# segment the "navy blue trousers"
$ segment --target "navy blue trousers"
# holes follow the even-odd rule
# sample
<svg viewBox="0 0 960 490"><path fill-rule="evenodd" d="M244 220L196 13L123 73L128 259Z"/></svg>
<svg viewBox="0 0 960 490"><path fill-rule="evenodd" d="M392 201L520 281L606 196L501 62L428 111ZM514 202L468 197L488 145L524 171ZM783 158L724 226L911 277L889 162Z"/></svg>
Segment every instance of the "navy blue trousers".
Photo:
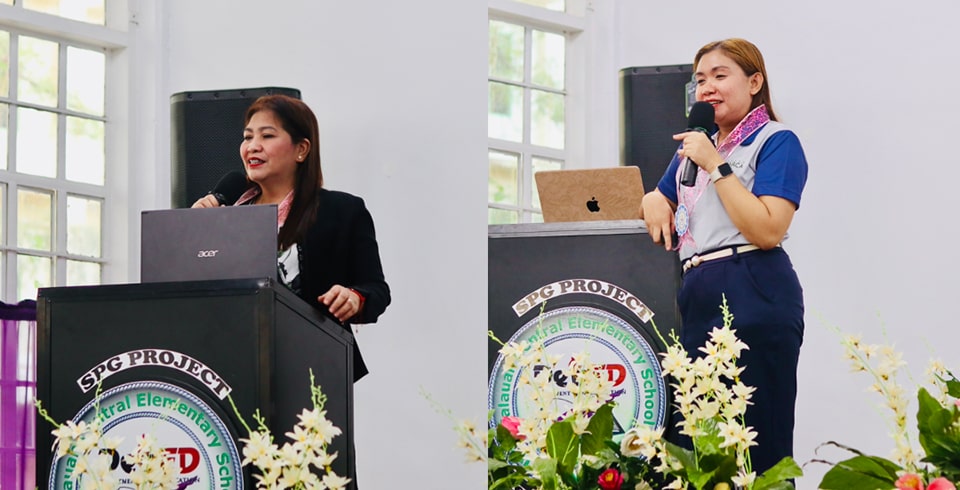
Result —
<svg viewBox="0 0 960 490"><path fill-rule="evenodd" d="M802 289L787 253L781 247L766 251L755 251L707 262L688 270L684 275L678 295L678 305L682 320L681 337L683 346L692 358L704 356L698 349L708 340L711 329L724 325L720 308L724 294L733 317L732 328L749 349L742 352L738 365L745 367L740 380L746 385L756 387L745 416L746 425L752 427L758 434L751 455L752 466L758 475L784 458L793 455L793 438L797 384L796 378L798 358L804 330ZM677 442L689 448L691 441L673 437Z"/></svg>

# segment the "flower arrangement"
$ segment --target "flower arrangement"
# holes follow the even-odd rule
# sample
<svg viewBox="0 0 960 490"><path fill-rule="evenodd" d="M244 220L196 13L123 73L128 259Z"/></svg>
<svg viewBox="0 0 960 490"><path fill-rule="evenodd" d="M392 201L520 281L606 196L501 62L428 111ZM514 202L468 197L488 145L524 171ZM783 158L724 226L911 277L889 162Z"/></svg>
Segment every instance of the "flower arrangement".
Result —
<svg viewBox="0 0 960 490"><path fill-rule="evenodd" d="M574 354L564 366L559 356L547 354L541 342L504 343L501 352L508 367L518 367L520 383L526 390L532 415L524 419L505 417L494 426L491 412L491 427L488 433L488 489L499 488L588 489L619 490L626 483L641 489L651 488L644 478L650 467L639 455L639 450L632 446L624 448L613 440L613 407L615 403L612 381L601 367L590 362L587 354ZM551 381L555 375L571 380L565 387L573 401L569 404L562 402L558 387ZM535 369L536 365L556 366L559 370Z"/></svg>
<svg viewBox="0 0 960 490"><path fill-rule="evenodd" d="M310 378L312 410L305 409L298 415L299 421L286 436L292 440L279 448L258 409L253 416L258 428L254 431L245 421L231 398L229 399L237 416L249 434L248 438L242 440L243 466L252 465L260 472L253 477L257 480L257 489L342 490L351 482L349 478L339 476L330 468L337 455L328 453L327 449L334 437L341 434L341 430L326 418L326 396L316 384L312 370ZM117 449L123 439L104 436L101 418L97 416L90 422L71 420L59 425L36 400L36 406L41 417L57 427L53 430L56 458L68 457L73 476L79 481L83 490L113 490L123 485L133 485L134 490L182 490L196 482L198 478L183 479L180 474L180 468L151 434L142 434L133 453L122 458L123 466L130 476L119 482L113 473L120 463ZM99 386L94 400L99 400L101 396Z"/></svg>
<svg viewBox="0 0 960 490"><path fill-rule="evenodd" d="M659 461L656 470L671 479L664 489L717 489L735 487L756 490L793 488L790 479L802 476L802 471L792 458L785 458L759 476L752 470L749 448L755 445L756 432L744 424L744 416L755 388L743 384L738 377L745 368L736 364L740 353L749 347L738 339L732 326L734 320L724 296L721 306L723 326L714 328L709 334L710 338L699 350L704 356L692 361L674 334L662 359L663 374L673 378L672 384L674 404L682 419L679 423L680 433L692 438L693 449L687 449L659 438L651 438L653 449L647 449L647 454Z"/></svg>
<svg viewBox="0 0 960 490"><path fill-rule="evenodd" d="M332 439L343 432L326 418L325 404L327 397L315 383L315 379L311 369L310 373L312 410L305 409L298 415L299 421L286 436L293 442L286 442L279 448L258 409L253 416L257 424L257 430L252 430L237 411L237 416L249 434L248 438L239 440L244 443L242 466L252 464L260 473L253 476L257 481L256 489L339 490L345 489L350 480L333 472L331 465L338 455L328 453L327 449ZM324 476L318 476L315 472L322 472Z"/></svg>
<svg viewBox="0 0 960 490"><path fill-rule="evenodd" d="M560 359L546 354L541 344L511 343L502 346L503 361L520 367L521 383L530 387L528 399L535 406L534 415L525 419L505 417L489 430L488 488L589 489L607 490L664 488L673 489L728 489L732 486L754 490L793 489L790 479L802 476L802 471L792 458L786 458L759 476L751 469L749 448L755 445L756 432L744 425L743 418L754 388L743 385L738 378L743 368L736 365L740 352L748 347L737 338L732 327L733 317L724 298L722 308L724 325L713 330L706 345L699 349L705 356L692 361L674 334L661 362L664 376L672 378L674 406L683 417L679 431L691 437L694 448L686 449L665 440L663 429L640 425L631 427L617 443L612 436L612 408L616 402L607 377L582 354L573 356L561 374L577 381L569 385L574 399L573 406L561 409L556 391L544 370L537 372L532 367L538 364L557 365Z"/></svg>
<svg viewBox="0 0 960 490"><path fill-rule="evenodd" d="M57 458L68 457L68 465L73 465L73 475L80 480L83 490L111 490L117 488L120 483L114 475L113 469L119 464L118 448L123 438L104 437L101 417L95 417L88 423L84 421L76 422L70 420L63 424L57 423L42 406L38 399L35 404L40 416L57 427L52 431ZM193 482L189 480L181 482L179 466L173 462L150 434L142 434L139 438L134 452L123 457L123 462L129 469L129 483L137 490L154 490L181 489Z"/></svg>
<svg viewBox="0 0 960 490"><path fill-rule="evenodd" d="M832 468L825 474L819 486L822 490L858 490L895 488L902 490L955 490L960 478L960 382L939 360L932 360L927 370L928 382L933 390L918 387L917 434L922 453L915 450L907 424L908 399L905 391L896 381L900 368L906 365L901 354L890 345L865 344L860 336L846 335L842 340L846 356L855 371L868 373L874 381L870 388L883 396L886 406L892 413L894 448L891 459L865 454L853 448L831 441L824 444L841 448L855 455L851 458L836 463L820 460L815 461L831 464Z"/></svg>

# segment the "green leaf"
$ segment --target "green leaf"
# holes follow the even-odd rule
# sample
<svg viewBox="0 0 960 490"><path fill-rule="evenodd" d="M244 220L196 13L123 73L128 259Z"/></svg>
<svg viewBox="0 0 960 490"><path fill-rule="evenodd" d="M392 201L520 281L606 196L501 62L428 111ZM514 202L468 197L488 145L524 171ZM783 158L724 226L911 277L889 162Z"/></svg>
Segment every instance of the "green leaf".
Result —
<svg viewBox="0 0 960 490"><path fill-rule="evenodd" d="M949 377L949 379L940 378L946 385L948 394L954 398L960 398L960 383L957 379L953 374L953 373L948 371L947 374Z"/></svg>
<svg viewBox="0 0 960 490"><path fill-rule="evenodd" d="M960 443L955 427L959 416L956 409L943 407L936 399L929 394L925 388L919 388L918 393L918 410L917 417L919 440L926 456L923 460L929 462L946 471L954 471L958 470L956 462L960 457Z"/></svg>
<svg viewBox="0 0 960 490"><path fill-rule="evenodd" d="M496 444L503 452L511 452L516 446L517 441L506 427L501 424L497 424L496 429Z"/></svg>
<svg viewBox="0 0 960 490"><path fill-rule="evenodd" d="M788 487L781 487L780 484L792 478L797 478L803 475L802 469L797 464L791 457L785 457L758 477L753 486L753 490L774 490L780 488L793 488L788 483Z"/></svg>
<svg viewBox="0 0 960 490"><path fill-rule="evenodd" d="M556 490L558 486L557 472L558 468L557 461L552 458L536 458L532 464L532 469L540 475L541 483L540 490Z"/></svg>
<svg viewBox="0 0 960 490"><path fill-rule="evenodd" d="M724 453L725 449L720 447L724 440L717 425L718 421L715 419L708 419L701 422L701 428L706 432L692 439L698 453L702 455L717 454Z"/></svg>
<svg viewBox="0 0 960 490"><path fill-rule="evenodd" d="M587 428L587 432L581 436L581 453L589 455L595 455L602 450L606 449L605 441L612 439L613 425L612 404L605 404L598 409L596 413L592 416Z"/></svg>
<svg viewBox="0 0 960 490"><path fill-rule="evenodd" d="M502 468L509 466L509 464L505 462L498 459L488 458L488 472L494 472Z"/></svg>
<svg viewBox="0 0 960 490"><path fill-rule="evenodd" d="M824 476L818 487L822 490L887 490L894 487L898 471L902 470L899 466L884 458L860 455L850 459L836 463Z"/></svg>
<svg viewBox="0 0 960 490"><path fill-rule="evenodd" d="M525 474L513 473L496 480L490 482L488 486L488 490L494 490L501 489L510 490L529 482Z"/></svg>
<svg viewBox="0 0 960 490"><path fill-rule="evenodd" d="M546 445L548 454L556 461L556 471L560 474L572 474L579 456L579 438L574 434L573 425L569 420L553 423L547 433Z"/></svg>

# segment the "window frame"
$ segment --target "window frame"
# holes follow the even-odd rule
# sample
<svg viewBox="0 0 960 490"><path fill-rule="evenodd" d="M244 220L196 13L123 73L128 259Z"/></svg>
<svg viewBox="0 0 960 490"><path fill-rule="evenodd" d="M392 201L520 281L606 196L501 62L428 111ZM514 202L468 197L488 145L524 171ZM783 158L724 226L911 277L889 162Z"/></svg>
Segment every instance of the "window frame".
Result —
<svg viewBox="0 0 960 490"><path fill-rule="evenodd" d="M53 257L51 286L65 286L68 260L78 260L100 264L100 283L116 282L126 271L127 240L125 224L129 218L125 162L130 134L124 122L130 120L129 107L130 80L128 58L133 39L126 29L133 18L126 0L106 0L106 25L97 25L29 10L19 5L0 5L0 29L11 34L10 92L0 100L9 107L8 168L0 171L0 183L3 187L3 232L5 240L1 243L3 295L0 299L9 303L31 298L19 298L18 286L17 257L23 255ZM57 177L51 178L19 173L10 169L16 160L17 107L27 107L54 113L58 119L57 150ZM19 66L16 60L19 36L33 37L58 43L58 107L40 106L15 100ZM102 52L105 56L105 73L104 116L77 113L66 108L65 100L66 54L68 46ZM104 122L104 184L98 185L65 180L66 118L76 116ZM52 211L53 236L50 251L21 250L17 241L17 188L27 188L53 192L55 199ZM101 207L100 238L101 252L98 258L67 253L67 202L69 197L99 200ZM125 233L113 233L115 227Z"/></svg>
<svg viewBox="0 0 960 490"><path fill-rule="evenodd" d="M502 21L524 27L524 81L520 83L494 78L487 74L488 86L490 82L501 82L524 88L524 133L530 133L530 90L535 89L564 94L564 149L558 149L488 137L488 150L520 155L518 174L518 205L510 205L487 202L487 209L500 209L518 213L518 223L529 223L535 215L542 214L532 201L534 180L533 173L533 158L540 158L561 161L561 168L575 168L578 162L584 161L583 149L585 145L583 131L585 81L583 74L586 66L584 55L586 3L582 0L567 0L567 12L560 12L511 0L488 0L488 21ZM532 29L562 35L565 40L564 87L562 91L534 85L529 80L531 45L526 41Z"/></svg>

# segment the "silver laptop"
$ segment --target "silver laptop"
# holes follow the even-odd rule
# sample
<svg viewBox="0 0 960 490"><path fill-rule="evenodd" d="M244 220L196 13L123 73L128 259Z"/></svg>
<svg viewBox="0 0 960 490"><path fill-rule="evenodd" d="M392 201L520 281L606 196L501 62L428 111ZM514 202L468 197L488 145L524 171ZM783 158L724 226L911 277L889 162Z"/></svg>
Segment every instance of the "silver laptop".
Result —
<svg viewBox="0 0 960 490"><path fill-rule="evenodd" d="M542 171L534 174L539 196L544 222L556 222L640 219L640 207L644 193L641 172L637 166L621 166L620 167Z"/></svg>
<svg viewBox="0 0 960 490"><path fill-rule="evenodd" d="M143 211L141 215L141 283L160 282L277 277L277 205L247 205L212 208L194 208Z"/></svg>

